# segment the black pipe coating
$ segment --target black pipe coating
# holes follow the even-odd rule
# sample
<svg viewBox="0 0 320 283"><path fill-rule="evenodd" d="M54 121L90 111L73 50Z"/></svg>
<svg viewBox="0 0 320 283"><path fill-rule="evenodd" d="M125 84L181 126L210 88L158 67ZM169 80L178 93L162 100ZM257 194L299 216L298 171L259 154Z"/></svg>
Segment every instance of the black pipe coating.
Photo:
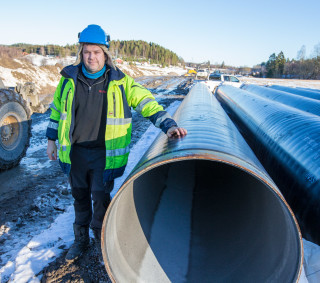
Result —
<svg viewBox="0 0 320 283"><path fill-rule="evenodd" d="M317 244L320 244L320 136L320 117L264 98L244 90L235 88L228 86L221 86L217 92L217 97L238 126L249 144L282 193L292 209L298 221L304 238Z"/></svg>
<svg viewBox="0 0 320 283"><path fill-rule="evenodd" d="M296 95L283 91L267 87L250 84L245 84L240 87L245 90L268 99L279 102L286 105L293 107L297 109L320 116L320 100L317 100L302 96Z"/></svg>

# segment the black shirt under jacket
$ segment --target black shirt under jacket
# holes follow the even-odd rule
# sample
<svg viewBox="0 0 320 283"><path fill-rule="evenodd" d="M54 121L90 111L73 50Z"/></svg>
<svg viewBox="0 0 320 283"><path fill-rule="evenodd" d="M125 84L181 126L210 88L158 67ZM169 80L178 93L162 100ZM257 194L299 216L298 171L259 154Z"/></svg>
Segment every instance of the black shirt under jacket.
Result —
<svg viewBox="0 0 320 283"><path fill-rule="evenodd" d="M89 79L80 71L78 75L75 96L75 121L74 130L72 134L72 142L74 145L93 148L105 147L105 134L106 124L107 102L107 91L109 82L108 75L108 68L105 73L100 77L96 79Z"/></svg>

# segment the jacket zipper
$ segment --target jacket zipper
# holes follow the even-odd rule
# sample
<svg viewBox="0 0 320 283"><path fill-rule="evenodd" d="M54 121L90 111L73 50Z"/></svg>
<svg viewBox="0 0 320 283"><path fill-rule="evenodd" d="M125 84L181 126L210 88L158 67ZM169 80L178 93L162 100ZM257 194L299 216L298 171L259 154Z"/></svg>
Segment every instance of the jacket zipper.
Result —
<svg viewBox="0 0 320 283"><path fill-rule="evenodd" d="M116 103L115 96L115 92L113 92L113 103L114 113L114 117L116 117Z"/></svg>
<svg viewBox="0 0 320 283"><path fill-rule="evenodd" d="M67 112L67 111L68 97L71 91L71 89L69 89L68 93L67 93L65 107L65 112Z"/></svg>
<svg viewBox="0 0 320 283"><path fill-rule="evenodd" d="M101 83L105 81L105 79L97 83L94 83L94 84L90 86L90 85L86 83L88 82L86 82L80 78L78 79L80 80L85 84L88 86L88 93L90 93L91 89L93 86Z"/></svg>

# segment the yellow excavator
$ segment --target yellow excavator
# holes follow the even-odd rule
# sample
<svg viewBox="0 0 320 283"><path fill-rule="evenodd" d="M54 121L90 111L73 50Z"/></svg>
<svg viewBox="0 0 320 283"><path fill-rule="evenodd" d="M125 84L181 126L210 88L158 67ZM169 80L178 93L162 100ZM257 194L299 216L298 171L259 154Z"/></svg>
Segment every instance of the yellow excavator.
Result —
<svg viewBox="0 0 320 283"><path fill-rule="evenodd" d="M191 69L187 70L189 71L183 76L196 76L197 74L197 72L195 70Z"/></svg>

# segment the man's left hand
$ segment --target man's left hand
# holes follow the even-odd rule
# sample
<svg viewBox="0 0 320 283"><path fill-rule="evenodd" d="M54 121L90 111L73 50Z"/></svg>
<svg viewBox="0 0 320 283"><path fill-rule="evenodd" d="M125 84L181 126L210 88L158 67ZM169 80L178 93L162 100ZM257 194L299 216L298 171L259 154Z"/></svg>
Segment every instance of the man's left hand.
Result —
<svg viewBox="0 0 320 283"><path fill-rule="evenodd" d="M187 136L187 130L181 127L172 127L166 132L168 133L166 133L169 138L180 138L185 136L186 134Z"/></svg>

